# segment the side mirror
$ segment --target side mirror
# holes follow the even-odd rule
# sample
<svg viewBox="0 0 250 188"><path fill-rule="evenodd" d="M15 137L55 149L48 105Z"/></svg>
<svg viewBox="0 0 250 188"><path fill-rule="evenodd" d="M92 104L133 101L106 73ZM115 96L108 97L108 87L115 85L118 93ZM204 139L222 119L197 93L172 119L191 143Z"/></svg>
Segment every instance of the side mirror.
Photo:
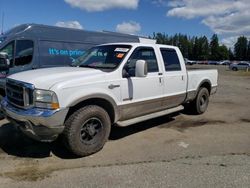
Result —
<svg viewBox="0 0 250 188"><path fill-rule="evenodd" d="M9 63L8 55L4 53L0 53L0 71L8 71L9 69L10 61Z"/></svg>
<svg viewBox="0 0 250 188"><path fill-rule="evenodd" d="M139 77L146 77L148 73L148 71L147 64L145 60L137 60L136 63L136 75L134 76Z"/></svg>

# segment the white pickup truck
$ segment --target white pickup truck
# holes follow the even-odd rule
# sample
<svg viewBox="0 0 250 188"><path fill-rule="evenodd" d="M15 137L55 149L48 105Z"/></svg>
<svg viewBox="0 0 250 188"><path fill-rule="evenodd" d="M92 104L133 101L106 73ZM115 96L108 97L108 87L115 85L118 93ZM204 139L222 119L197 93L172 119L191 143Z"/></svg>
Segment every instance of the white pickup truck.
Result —
<svg viewBox="0 0 250 188"><path fill-rule="evenodd" d="M91 49L76 61L72 67L50 68L28 71L15 74L8 77L6 84L6 96L1 103L2 109L7 118L16 124L24 133L33 138L42 141L54 141L61 133L66 146L75 154L81 156L89 155L98 151L103 147L109 136L110 132L112 126L125 126L134 124L146 120L183 110L185 106L194 113L201 114L206 111L209 101L209 95L216 93L218 75L217 70L199 70L187 71L185 66L184 59L180 51L177 47L164 45L141 43L114 43L100 45Z"/></svg>

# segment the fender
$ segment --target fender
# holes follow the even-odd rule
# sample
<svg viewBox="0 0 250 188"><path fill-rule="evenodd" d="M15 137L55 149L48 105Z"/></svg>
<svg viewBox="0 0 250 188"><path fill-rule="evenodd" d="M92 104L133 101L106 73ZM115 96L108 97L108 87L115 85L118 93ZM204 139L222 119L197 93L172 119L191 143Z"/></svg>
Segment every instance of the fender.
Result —
<svg viewBox="0 0 250 188"><path fill-rule="evenodd" d="M197 90L194 90L187 92L186 98L184 102L185 103L189 101L191 101L195 99L198 93L199 88L205 83L208 83L210 86L209 94L211 92L212 84L211 86L211 81L207 79L205 79L201 81L201 82L196 89Z"/></svg>
<svg viewBox="0 0 250 188"><path fill-rule="evenodd" d="M106 94L100 93L96 93L94 94L90 94L83 97L79 98L75 100L71 103L70 103L69 107L72 107L76 105L81 102L83 102L90 99L96 99L94 98L106 100L108 102L112 105L114 110L115 116L114 121L116 122L120 116L120 111L114 99L110 96Z"/></svg>

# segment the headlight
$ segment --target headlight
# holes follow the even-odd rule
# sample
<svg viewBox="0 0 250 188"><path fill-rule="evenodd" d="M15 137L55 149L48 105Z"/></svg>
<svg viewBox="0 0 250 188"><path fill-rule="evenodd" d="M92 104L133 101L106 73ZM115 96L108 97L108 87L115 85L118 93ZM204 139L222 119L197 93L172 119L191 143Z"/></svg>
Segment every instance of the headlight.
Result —
<svg viewBox="0 0 250 188"><path fill-rule="evenodd" d="M47 90L45 90L35 89L34 93L35 105L36 107L43 108L54 109L58 109L59 107L59 103L56 95L53 91Z"/></svg>

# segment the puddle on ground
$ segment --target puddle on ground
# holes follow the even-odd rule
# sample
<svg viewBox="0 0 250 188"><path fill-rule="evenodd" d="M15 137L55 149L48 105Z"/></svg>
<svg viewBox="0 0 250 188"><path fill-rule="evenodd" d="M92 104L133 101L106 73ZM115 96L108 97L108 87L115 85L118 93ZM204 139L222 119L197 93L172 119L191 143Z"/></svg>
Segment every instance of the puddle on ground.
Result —
<svg viewBox="0 0 250 188"><path fill-rule="evenodd" d="M250 123L250 119L245 118L241 118L243 119L240 119L240 121L246 123Z"/></svg>
<svg viewBox="0 0 250 188"><path fill-rule="evenodd" d="M1 176L5 178L9 178L16 181L34 181L41 180L45 178L49 177L52 172L50 169L44 170L40 169L40 166L37 160L29 160L27 161L23 161L17 165L16 164L16 168L12 171L6 172L2 172L0 175Z"/></svg>
<svg viewBox="0 0 250 188"><path fill-rule="evenodd" d="M172 122L159 126L159 128L172 128L181 132L182 132L189 128L195 127L199 127L207 125L220 124L224 124L227 122L220 120L210 120L206 119L200 120L188 120L182 119L180 120L176 120Z"/></svg>
<svg viewBox="0 0 250 188"><path fill-rule="evenodd" d="M41 180L45 178L49 177L52 172L53 171L47 171L43 170L43 171L38 170L36 166L27 166L29 167L21 168L17 168L15 171L11 172L5 172L1 174L1 176L10 178L17 181L34 181Z"/></svg>

